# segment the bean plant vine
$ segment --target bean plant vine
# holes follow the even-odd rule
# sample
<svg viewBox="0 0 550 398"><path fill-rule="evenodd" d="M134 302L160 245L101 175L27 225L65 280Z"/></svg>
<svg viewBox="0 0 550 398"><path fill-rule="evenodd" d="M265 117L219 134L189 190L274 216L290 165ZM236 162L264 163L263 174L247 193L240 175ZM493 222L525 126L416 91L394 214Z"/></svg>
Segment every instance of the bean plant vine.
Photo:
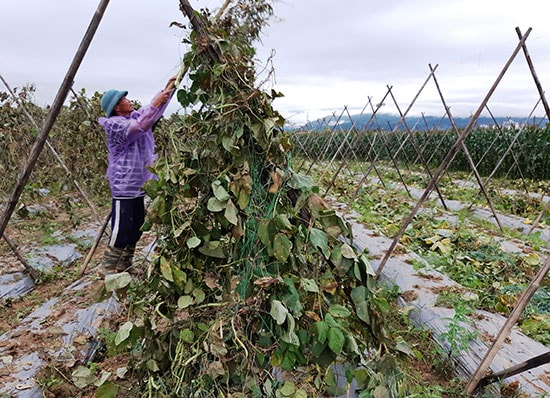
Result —
<svg viewBox="0 0 550 398"><path fill-rule="evenodd" d="M311 177L293 172L290 154L292 143L283 128L285 120L272 105L281 93L265 90L258 83L254 44L274 13L269 0L243 0L229 4L222 16L212 16L207 9L193 13L195 26L185 41L190 50L182 58L186 78L176 97L187 111L171 134L165 150L152 168L158 178L146 184L146 192L152 199L145 228L156 232L158 240L146 283L128 293L133 296L130 319L119 332L117 342L132 349L135 369L141 373L139 390L146 396L233 397L258 397L277 396L300 397L342 393L352 379L357 380L358 390L382 393L394 388L397 373L392 365L393 345L383 325L384 312L389 311L388 294L375 282L366 254L354 248L349 225L321 198ZM342 368L343 383L336 380L335 364Z"/></svg>

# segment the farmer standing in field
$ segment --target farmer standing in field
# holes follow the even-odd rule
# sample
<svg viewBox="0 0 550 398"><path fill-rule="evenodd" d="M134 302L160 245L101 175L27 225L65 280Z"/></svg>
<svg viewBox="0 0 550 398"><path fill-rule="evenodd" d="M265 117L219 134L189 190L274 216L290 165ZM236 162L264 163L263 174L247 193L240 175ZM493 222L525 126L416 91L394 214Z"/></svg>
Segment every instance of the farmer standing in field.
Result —
<svg viewBox="0 0 550 398"><path fill-rule="evenodd" d="M154 97L150 104L135 110L133 105L127 97L127 91L109 90L104 93L101 99L101 106L106 116L98 119L99 124L103 127L107 135L108 161L107 175L109 182L112 198L111 221L111 234L99 272L104 275L128 270L132 263L136 245L142 234L141 228L145 219L145 213L143 184L155 176L146 168L156 159L154 139L152 129L154 125L162 116L175 90L175 76L167 82L164 89Z"/></svg>

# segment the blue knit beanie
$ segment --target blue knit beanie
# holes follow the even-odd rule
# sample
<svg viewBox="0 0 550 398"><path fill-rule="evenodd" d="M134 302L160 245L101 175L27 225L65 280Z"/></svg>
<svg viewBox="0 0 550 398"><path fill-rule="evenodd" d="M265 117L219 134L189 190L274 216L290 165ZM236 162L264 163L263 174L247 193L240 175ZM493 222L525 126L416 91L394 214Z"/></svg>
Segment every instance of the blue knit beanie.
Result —
<svg viewBox="0 0 550 398"><path fill-rule="evenodd" d="M122 97L126 96L128 93L128 91L121 91L112 89L105 92L101 99L101 106L107 117L112 116L114 109Z"/></svg>

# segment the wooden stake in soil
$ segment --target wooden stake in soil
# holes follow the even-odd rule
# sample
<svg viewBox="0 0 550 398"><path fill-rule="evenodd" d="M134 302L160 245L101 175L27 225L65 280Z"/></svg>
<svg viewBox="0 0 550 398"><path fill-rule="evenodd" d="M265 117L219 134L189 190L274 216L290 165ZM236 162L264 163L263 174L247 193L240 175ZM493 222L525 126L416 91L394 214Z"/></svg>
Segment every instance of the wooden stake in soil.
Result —
<svg viewBox="0 0 550 398"><path fill-rule="evenodd" d="M78 69L87 50L98 27L109 1L110 0L101 0L96 11L65 77L52 105L40 132L37 137L25 166L19 177L17 185L10 197L6 209L0 219L0 235L3 235L8 223L31 173L40 154L43 148L49 133L57 117L66 98Z"/></svg>

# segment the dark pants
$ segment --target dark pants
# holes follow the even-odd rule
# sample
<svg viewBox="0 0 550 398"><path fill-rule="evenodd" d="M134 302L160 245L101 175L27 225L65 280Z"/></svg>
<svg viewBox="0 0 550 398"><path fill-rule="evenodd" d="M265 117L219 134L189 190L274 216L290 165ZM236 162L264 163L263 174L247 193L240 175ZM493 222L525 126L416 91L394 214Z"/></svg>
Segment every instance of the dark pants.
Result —
<svg viewBox="0 0 550 398"><path fill-rule="evenodd" d="M142 234L141 228L145 219L144 197L136 197L138 198L118 199L113 198L112 202L111 225L111 235L108 246L123 249L129 246L134 246L139 240Z"/></svg>

